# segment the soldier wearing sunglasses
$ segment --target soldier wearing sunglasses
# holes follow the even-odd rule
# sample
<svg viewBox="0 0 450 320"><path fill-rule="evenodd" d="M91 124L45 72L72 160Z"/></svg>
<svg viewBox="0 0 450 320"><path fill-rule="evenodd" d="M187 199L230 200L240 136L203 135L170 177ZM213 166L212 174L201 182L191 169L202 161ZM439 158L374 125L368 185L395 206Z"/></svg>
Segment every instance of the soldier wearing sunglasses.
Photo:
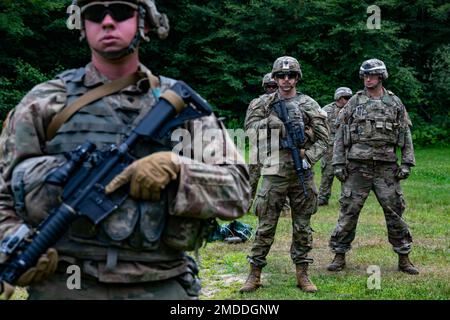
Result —
<svg viewBox="0 0 450 320"><path fill-rule="evenodd" d="M187 120L178 127L188 130L194 141L199 141L204 148L213 149L210 139L196 135L209 129L218 130L227 149L222 163L216 159L190 159L171 151L177 142L171 141L172 128L165 136L142 141L129 152L137 159L106 187L106 193L113 193L120 187L130 185L128 199L97 226L85 219L77 219L66 234L38 260L37 265L24 273L16 284L29 287L29 299L198 299L200 287L196 262L185 253L201 246L208 221L217 217L228 220L242 216L248 209L250 194L247 169L223 125L215 116L211 115L192 120ZM150 31L162 39L168 36L169 29L168 18L158 11L153 0L115 1L92 1L80 0L73 3L81 8L82 27L81 34L91 48L91 62L84 67L63 72L54 79L36 86L9 115L4 124L0 147L0 241L24 225L35 228L57 203L62 188L45 183L45 174L65 161L64 155L88 140L94 143L98 149L121 142L159 99L176 81L162 76L156 77L140 62L138 49L141 42L150 40ZM49 137L47 129L51 120L69 105L91 90L137 73L138 80L114 92L87 103L62 124L53 136ZM11 285L2 283L3 294L7 299L14 291ZM81 288L67 286L77 277L77 268L81 278L79 282ZM71 266L75 267L71 273L67 273Z"/></svg>
<svg viewBox="0 0 450 320"><path fill-rule="evenodd" d="M266 258L274 241L276 229L282 208L287 196L290 200L293 229L291 251L291 258L296 267L297 286L303 291L311 293L316 292L317 288L310 279L308 273L308 267L314 260L308 255L312 247L312 230L310 226L310 218L317 210L317 191L314 184L311 167L323 156L328 144L328 127L326 123L326 115L314 99L296 90L297 84L303 78L299 62L293 57L285 56L277 59L273 64L272 74L279 87L275 93L261 96L251 102L248 108L245 123L246 130L252 129L256 131L267 130L269 136L279 133L279 137L285 135L286 128L283 123L273 110L273 104L280 100L284 100L290 119L296 124L305 128L306 137L303 145L299 145L306 167L305 179L304 183L308 196L306 196L303 188L300 184L297 176L291 154L288 149L280 149L278 153L272 151L275 147L269 149L273 152L263 160L263 167L261 171L262 180L255 204L259 223L250 253L247 258L250 264L250 272L244 286L240 289L240 293L256 291L261 285L261 271L267 264Z"/></svg>
<svg viewBox="0 0 450 320"><path fill-rule="evenodd" d="M327 121L330 128L330 134L329 145L326 153L321 160L321 181L319 190L318 203L319 206L328 205L328 201L331 195L331 190L334 177L334 172L332 164L333 147L336 129L335 122L338 114L341 109L348 101L352 95L352 89L345 87L341 87L336 89L334 96L334 102L329 104L322 108L323 111L327 113Z"/></svg>

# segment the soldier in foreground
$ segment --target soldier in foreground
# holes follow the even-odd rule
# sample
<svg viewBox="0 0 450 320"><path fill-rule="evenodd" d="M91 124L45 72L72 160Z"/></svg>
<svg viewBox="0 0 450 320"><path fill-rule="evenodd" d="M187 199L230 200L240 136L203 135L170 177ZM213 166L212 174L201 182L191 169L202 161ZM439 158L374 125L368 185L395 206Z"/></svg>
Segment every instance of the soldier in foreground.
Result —
<svg viewBox="0 0 450 320"><path fill-rule="evenodd" d="M334 177L334 173L332 164L333 148L336 130L336 119L339 112L348 101L352 95L351 89L346 87L340 87L335 91L334 98L334 102L329 104L322 108L323 111L327 113L327 119L330 130L330 135L329 144L326 152L321 161L321 181L319 190L318 203L319 206L328 205L328 202L331 195L331 191Z"/></svg>
<svg viewBox="0 0 450 320"><path fill-rule="evenodd" d="M334 173L342 183L342 189L340 201L340 214L338 222L331 236L329 244L335 255L334 259L328 267L328 271L339 271L345 267L345 255L351 248L351 244L355 237L357 223L360 212L371 190L373 190L384 212L388 231L388 238L399 258L398 266L400 271L414 275L419 273L418 269L409 261L409 254L412 248L412 236L406 223L402 218L405 208L405 202L399 180L406 179L410 175L411 167L415 165L414 152L410 129L412 125L405 107L399 98L393 93L383 87L383 81L388 78L388 72L384 63L376 58L362 62L359 73L365 88L354 95L344 107L338 116L333 158ZM401 153L400 165L398 165L396 151L398 147Z"/></svg>
<svg viewBox="0 0 450 320"><path fill-rule="evenodd" d="M247 112L245 124L246 130L268 130L270 135L279 134L278 137L286 137L286 127L274 111L274 106L280 102L284 103L293 125L304 128L306 138L303 144L299 146L305 170L303 187L299 182L291 152L286 149L275 150L279 145L272 147L270 156L263 160L262 183L257 195L256 210L259 222L251 252L247 258L250 263L250 273L246 282L239 292L252 292L261 286L261 270L267 263L266 258L273 243L280 212L287 196L290 200L293 230L291 252L291 258L296 267L296 274L298 287L305 292L315 292L317 288L308 277L308 265L314 261L308 254L312 247L312 230L310 226L310 218L317 210L317 193L314 183L311 168L321 157L327 148L328 140L328 129L325 115L316 101L296 90L296 85L303 78L299 62L293 57L284 56L277 59L274 63L271 75L276 79L278 86L277 92L269 95L264 95L252 101Z"/></svg>
<svg viewBox="0 0 450 320"><path fill-rule="evenodd" d="M209 222L216 217L227 220L240 217L247 211L250 198L248 171L223 125L213 114L193 120L188 119L163 135L140 142L129 152L137 159L105 187L105 192L113 197L123 187L129 186L129 198L97 226L89 220L81 218L75 221L64 236L38 260L37 265L24 273L17 281L17 285L29 287L29 299L197 299L200 292L197 263L184 252L200 246ZM62 189L44 181L48 172L65 161L64 155L90 139L99 149L120 142L162 97L179 100L169 89L176 81L170 78L154 76L139 60L138 50L141 40L149 40L149 32L153 31L161 38L168 36L169 26L167 17L159 13L153 0L117 1L79 1L73 2L81 8L82 32L92 50L91 62L85 67L64 72L52 80L41 84L32 89L8 116L2 133L0 147L0 240L7 238L22 226L34 228L44 220L51 209L58 205ZM212 141L194 134L211 129L219 130L224 138L227 158L194 160L172 152L175 143L171 139L171 133L177 128L186 129L200 145L191 147L209 148ZM53 133L49 128L54 118L92 89L135 74L138 80L121 89L88 102ZM77 266L81 271L81 290L70 290L67 286L68 266ZM1 283L0 290L5 298L9 298L15 289L9 283Z"/></svg>

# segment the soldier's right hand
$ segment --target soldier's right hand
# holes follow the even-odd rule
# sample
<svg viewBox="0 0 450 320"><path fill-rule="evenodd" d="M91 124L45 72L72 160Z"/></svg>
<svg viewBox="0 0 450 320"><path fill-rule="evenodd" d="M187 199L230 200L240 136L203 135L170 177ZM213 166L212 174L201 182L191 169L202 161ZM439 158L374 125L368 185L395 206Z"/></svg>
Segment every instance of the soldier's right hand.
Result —
<svg viewBox="0 0 450 320"><path fill-rule="evenodd" d="M160 151L135 161L130 165L121 173L117 176L106 186L105 191L106 194L110 194L123 185L130 183L130 194L133 198L138 199L156 201L160 200L160 195L161 189L165 188L168 183L172 180L176 180L181 169L180 161L176 154L168 151Z"/></svg>
<svg viewBox="0 0 450 320"><path fill-rule="evenodd" d="M272 129L276 129L281 130L281 136L284 137L286 136L286 129L283 123L277 116L272 113L271 113L267 119L267 124L268 128Z"/></svg>
<svg viewBox="0 0 450 320"><path fill-rule="evenodd" d="M337 165L335 166L334 167L334 174L338 180L342 181L340 182L345 182L346 178L347 180L348 174L345 165Z"/></svg>
<svg viewBox="0 0 450 320"><path fill-rule="evenodd" d="M397 180L401 180L406 179L409 177L411 171L410 166L403 164L398 168L396 175Z"/></svg>

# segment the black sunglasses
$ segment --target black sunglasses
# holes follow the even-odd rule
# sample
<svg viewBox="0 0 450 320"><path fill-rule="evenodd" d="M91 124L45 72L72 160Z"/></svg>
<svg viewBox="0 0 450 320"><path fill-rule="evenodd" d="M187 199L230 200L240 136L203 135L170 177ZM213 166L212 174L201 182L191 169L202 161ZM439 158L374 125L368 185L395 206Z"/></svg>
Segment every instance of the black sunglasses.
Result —
<svg viewBox="0 0 450 320"><path fill-rule="evenodd" d="M344 100L348 100L352 97L350 96L344 96L340 97L346 99Z"/></svg>
<svg viewBox="0 0 450 320"><path fill-rule="evenodd" d="M296 72L291 71L289 72L280 72L275 74L275 77L278 79L285 79L286 76L291 80L296 78L298 75L298 73Z"/></svg>
<svg viewBox="0 0 450 320"><path fill-rule="evenodd" d="M97 23L101 23L108 13L116 22L121 22L129 19L133 17L137 9L136 5L129 3L105 2L100 3L98 2L94 2L83 7L81 12L84 19Z"/></svg>
<svg viewBox="0 0 450 320"><path fill-rule="evenodd" d="M276 89L278 86L275 84L267 84L265 87L269 89Z"/></svg>

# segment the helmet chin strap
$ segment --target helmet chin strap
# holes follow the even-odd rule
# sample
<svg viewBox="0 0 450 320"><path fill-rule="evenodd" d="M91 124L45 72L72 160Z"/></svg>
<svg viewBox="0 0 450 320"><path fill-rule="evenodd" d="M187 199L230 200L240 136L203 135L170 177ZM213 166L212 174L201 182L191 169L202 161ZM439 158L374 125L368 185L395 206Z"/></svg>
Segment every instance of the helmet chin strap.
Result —
<svg viewBox="0 0 450 320"><path fill-rule="evenodd" d="M106 59L113 60L118 60L126 56L135 52L140 42L140 35L138 30L135 36L131 42L128 47L120 50L110 52L94 49L99 55Z"/></svg>

